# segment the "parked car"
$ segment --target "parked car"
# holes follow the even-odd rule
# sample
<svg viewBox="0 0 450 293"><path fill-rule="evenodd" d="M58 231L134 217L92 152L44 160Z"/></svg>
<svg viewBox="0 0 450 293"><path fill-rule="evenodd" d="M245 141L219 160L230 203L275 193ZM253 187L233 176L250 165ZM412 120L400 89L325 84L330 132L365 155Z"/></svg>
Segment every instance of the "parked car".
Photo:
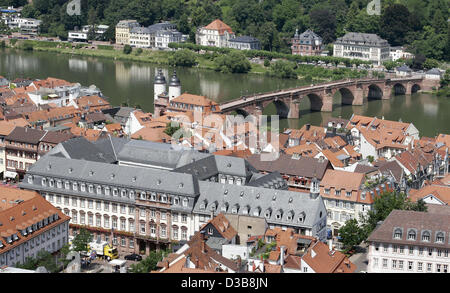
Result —
<svg viewBox="0 0 450 293"><path fill-rule="evenodd" d="M142 260L142 256L138 254L129 254L131 255L127 255L123 258L126 260L142 261L140 260Z"/></svg>

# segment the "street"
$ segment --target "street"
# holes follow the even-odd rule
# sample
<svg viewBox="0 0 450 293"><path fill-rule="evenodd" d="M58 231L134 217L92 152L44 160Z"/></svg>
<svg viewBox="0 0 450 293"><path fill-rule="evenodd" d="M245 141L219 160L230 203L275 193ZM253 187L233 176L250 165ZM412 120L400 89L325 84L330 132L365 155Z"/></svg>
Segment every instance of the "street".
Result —
<svg viewBox="0 0 450 293"><path fill-rule="evenodd" d="M350 257L349 260L357 266L357 269L355 271L355 273L367 272L368 260L367 261L368 248L368 244L363 242L360 246L357 246L356 250L357 252Z"/></svg>

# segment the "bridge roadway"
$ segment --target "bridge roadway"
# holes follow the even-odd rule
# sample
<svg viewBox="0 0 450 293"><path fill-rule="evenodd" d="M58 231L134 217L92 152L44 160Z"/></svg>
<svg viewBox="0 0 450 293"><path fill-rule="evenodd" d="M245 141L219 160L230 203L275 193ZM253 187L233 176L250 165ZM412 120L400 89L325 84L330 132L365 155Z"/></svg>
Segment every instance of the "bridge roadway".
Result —
<svg viewBox="0 0 450 293"><path fill-rule="evenodd" d="M293 105L293 101L299 100L303 96L308 96L311 102L311 109L318 111L332 111L332 96L339 90L343 97L342 104L363 105L365 97L380 99L389 99L392 93L397 94L409 94L421 90L423 86L423 77L403 77L405 78L381 79L349 79L308 86L304 86L293 88L245 96L229 101L223 103L219 105L221 110L224 114L236 111L240 114L251 114L255 115L262 114L262 109L272 102L275 102L277 109L277 114L286 117L293 118L297 118L298 106Z"/></svg>

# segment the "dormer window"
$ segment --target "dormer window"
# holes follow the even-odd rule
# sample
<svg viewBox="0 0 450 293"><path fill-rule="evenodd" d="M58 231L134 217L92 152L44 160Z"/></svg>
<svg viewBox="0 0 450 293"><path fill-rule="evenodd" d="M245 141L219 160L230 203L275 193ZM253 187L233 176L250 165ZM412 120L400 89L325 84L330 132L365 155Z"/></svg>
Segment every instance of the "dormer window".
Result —
<svg viewBox="0 0 450 293"><path fill-rule="evenodd" d="M238 206L237 204L233 206L232 211L233 214L237 214L239 209L239 204Z"/></svg>
<svg viewBox="0 0 450 293"><path fill-rule="evenodd" d="M270 218L271 216L271 212L272 212L270 208L266 210L265 215L266 218Z"/></svg>
<svg viewBox="0 0 450 293"><path fill-rule="evenodd" d="M226 212L228 208L228 203L224 203L221 208L222 213L223 212Z"/></svg>
<svg viewBox="0 0 450 293"><path fill-rule="evenodd" d="M244 207L243 212L244 215L248 215L250 211L250 205L249 207L248 205Z"/></svg>
<svg viewBox="0 0 450 293"><path fill-rule="evenodd" d="M12 237L13 241L17 241L19 239L17 235L18 234L13 234Z"/></svg>
<svg viewBox="0 0 450 293"><path fill-rule="evenodd" d="M32 175L28 176L28 183L31 184L33 183L33 179L34 179Z"/></svg>
<svg viewBox="0 0 450 293"><path fill-rule="evenodd" d="M70 183L69 182L65 182L65 189L70 189Z"/></svg>
<svg viewBox="0 0 450 293"><path fill-rule="evenodd" d="M244 191L241 191L240 194L241 199L244 195Z"/></svg>
<svg viewBox="0 0 450 293"><path fill-rule="evenodd" d="M394 239L401 239L402 237L402 230L400 228L396 228L394 231Z"/></svg>
<svg viewBox="0 0 450 293"><path fill-rule="evenodd" d="M207 204L207 200L203 200L203 201L200 206L200 209L206 209Z"/></svg>
<svg viewBox="0 0 450 293"><path fill-rule="evenodd" d="M126 197L127 195L127 191L125 190L121 190L121 197Z"/></svg>
<svg viewBox="0 0 450 293"><path fill-rule="evenodd" d="M351 192L350 191L346 191L346 196L349 197L351 196Z"/></svg>
<svg viewBox="0 0 450 293"><path fill-rule="evenodd" d="M341 194L341 190L335 190L335 194L336 196L340 196Z"/></svg>
<svg viewBox="0 0 450 293"><path fill-rule="evenodd" d="M86 186L83 182L80 186L81 191L84 192L86 191Z"/></svg>
<svg viewBox="0 0 450 293"><path fill-rule="evenodd" d="M73 190L76 191L78 190L78 185L75 181L73 184Z"/></svg>
<svg viewBox="0 0 450 293"><path fill-rule="evenodd" d="M130 191L129 194L130 199L134 199L134 191Z"/></svg>
<svg viewBox="0 0 450 293"><path fill-rule="evenodd" d="M174 199L174 203L175 205L179 205L180 201L178 197L177 197L175 198Z"/></svg>
<svg viewBox="0 0 450 293"><path fill-rule="evenodd" d="M161 202L166 203L167 201L167 196L166 195L162 195L161 198Z"/></svg>
<svg viewBox="0 0 450 293"><path fill-rule="evenodd" d="M89 188L89 193L93 193L94 192L93 185L89 185L88 190Z"/></svg>
<svg viewBox="0 0 450 293"><path fill-rule="evenodd" d="M50 187L54 187L54 180L52 179L49 180L49 185Z"/></svg>
<svg viewBox="0 0 450 293"><path fill-rule="evenodd" d="M6 240L6 242L9 244L13 242L11 241L13 241L11 236L8 236Z"/></svg>
<svg viewBox="0 0 450 293"><path fill-rule="evenodd" d="M422 234L422 241L429 242L430 240L430 232L428 231L424 231Z"/></svg>
<svg viewBox="0 0 450 293"><path fill-rule="evenodd" d="M47 179L46 178L42 178L41 182L42 184L42 186L46 186L47 184Z"/></svg>
<svg viewBox="0 0 450 293"><path fill-rule="evenodd" d="M151 201L156 201L156 193L151 193L150 197Z"/></svg>
<svg viewBox="0 0 450 293"><path fill-rule="evenodd" d="M109 187L105 187L104 189L105 191L105 195L110 195L110 188Z"/></svg>
<svg viewBox="0 0 450 293"><path fill-rule="evenodd" d="M365 191L361 193L361 199L364 200L366 199L366 192Z"/></svg>
<svg viewBox="0 0 450 293"><path fill-rule="evenodd" d="M278 212L276 214L276 218L277 220L281 220L282 218L283 213L282 210L278 210Z"/></svg>
<svg viewBox="0 0 450 293"><path fill-rule="evenodd" d="M408 240L416 240L416 232L414 230L410 230L408 233Z"/></svg>
<svg viewBox="0 0 450 293"><path fill-rule="evenodd" d="M306 217L304 212L303 212L299 215L298 220L299 221L297 222L302 223L305 221L305 217Z"/></svg>
<svg viewBox="0 0 450 293"><path fill-rule="evenodd" d="M294 217L294 213L295 212L291 211L287 214L287 219L288 221L292 221Z"/></svg>
<svg viewBox="0 0 450 293"><path fill-rule="evenodd" d="M258 207L253 211L253 216L259 216L261 211L261 209L262 208Z"/></svg>
<svg viewBox="0 0 450 293"><path fill-rule="evenodd" d="M113 196L118 196L118 189L114 188L113 191Z"/></svg>
<svg viewBox="0 0 450 293"><path fill-rule="evenodd" d="M188 200L187 199L183 199L183 206L186 207L188 206Z"/></svg>
<svg viewBox="0 0 450 293"><path fill-rule="evenodd" d="M141 192L140 195L140 199L142 200L146 200L146 193L145 192Z"/></svg>
<svg viewBox="0 0 450 293"><path fill-rule="evenodd" d="M436 242L439 243L443 243L444 241L444 233L442 232L438 232L436 235Z"/></svg>

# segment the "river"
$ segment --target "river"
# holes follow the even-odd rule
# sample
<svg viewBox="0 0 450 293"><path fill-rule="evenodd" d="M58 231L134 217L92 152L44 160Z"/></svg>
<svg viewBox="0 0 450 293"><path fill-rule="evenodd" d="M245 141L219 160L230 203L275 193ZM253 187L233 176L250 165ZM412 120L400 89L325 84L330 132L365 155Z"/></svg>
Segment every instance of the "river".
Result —
<svg viewBox="0 0 450 293"><path fill-rule="evenodd" d="M77 56L44 52L30 52L7 49L2 49L0 53L0 74L10 79L19 77L44 79L48 77L60 78L87 86L94 84L108 97L111 105L120 105L125 102L132 106L137 105L146 111L153 112L153 80L158 66L154 64L119 61L104 58ZM285 119L280 122L280 129L287 127L298 128L307 123L319 125L329 117L340 117L348 119L354 113L362 115L382 117L392 120L401 120L405 122L413 122L423 136L434 136L438 133L450 133L450 98L439 98L435 95L422 93L408 96L396 96L388 100L373 100L361 106L342 106L338 95L334 97L333 113L315 112L310 112L308 99L303 99L300 103L300 119ZM305 85L306 81L273 78L262 75L252 74L224 74L213 71L194 68L181 68L175 68L182 84L182 92L188 92L192 94L204 95L219 103L236 98L243 95ZM173 68L163 68L166 79L170 79ZM264 113L271 114L275 111L269 106Z"/></svg>

